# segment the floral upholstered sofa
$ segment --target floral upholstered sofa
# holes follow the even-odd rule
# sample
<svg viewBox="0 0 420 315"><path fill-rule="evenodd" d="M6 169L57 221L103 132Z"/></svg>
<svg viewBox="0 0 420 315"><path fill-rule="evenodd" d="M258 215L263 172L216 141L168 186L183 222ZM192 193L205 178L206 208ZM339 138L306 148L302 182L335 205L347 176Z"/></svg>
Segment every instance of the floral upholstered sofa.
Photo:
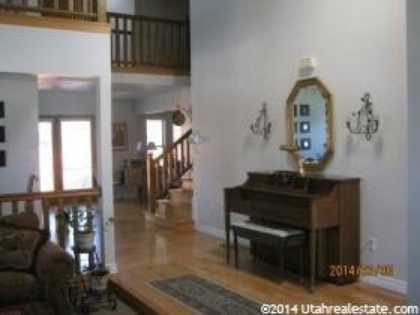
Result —
<svg viewBox="0 0 420 315"><path fill-rule="evenodd" d="M67 285L74 273L74 259L57 245L48 240L48 234L39 229L39 221L37 215L33 212L29 211L23 213L0 217L0 315L7 314L38 315L38 314L63 315L71 314L71 306L68 299Z"/></svg>

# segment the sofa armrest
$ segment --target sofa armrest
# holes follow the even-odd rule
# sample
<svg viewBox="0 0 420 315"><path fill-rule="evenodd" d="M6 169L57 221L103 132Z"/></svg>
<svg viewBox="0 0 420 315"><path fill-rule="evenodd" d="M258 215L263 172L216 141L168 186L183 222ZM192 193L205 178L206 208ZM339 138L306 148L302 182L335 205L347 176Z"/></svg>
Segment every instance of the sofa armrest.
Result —
<svg viewBox="0 0 420 315"><path fill-rule="evenodd" d="M41 247L38 253L36 261L36 272L37 278L41 285L43 292L43 296L46 301L54 310L55 314L71 314L71 306L68 295L68 290L69 280L74 276L74 260L72 256L57 245L49 241Z"/></svg>

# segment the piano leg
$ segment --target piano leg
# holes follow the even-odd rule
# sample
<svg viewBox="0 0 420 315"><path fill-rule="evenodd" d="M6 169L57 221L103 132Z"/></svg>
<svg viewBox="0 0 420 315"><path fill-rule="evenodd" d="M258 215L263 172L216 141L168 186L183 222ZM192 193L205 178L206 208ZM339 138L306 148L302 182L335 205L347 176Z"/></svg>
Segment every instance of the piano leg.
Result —
<svg viewBox="0 0 420 315"><path fill-rule="evenodd" d="M238 240L237 235L238 234L234 233L234 252L235 268L237 269L239 268L238 255Z"/></svg>
<svg viewBox="0 0 420 315"><path fill-rule="evenodd" d="M311 230L309 234L309 238L310 262L310 293L314 293L315 282L316 264L316 256L317 258L316 252L317 234L316 230Z"/></svg>
<svg viewBox="0 0 420 315"><path fill-rule="evenodd" d="M230 215L228 211L226 211L225 214L225 225L226 243L226 261L229 266L230 262Z"/></svg>

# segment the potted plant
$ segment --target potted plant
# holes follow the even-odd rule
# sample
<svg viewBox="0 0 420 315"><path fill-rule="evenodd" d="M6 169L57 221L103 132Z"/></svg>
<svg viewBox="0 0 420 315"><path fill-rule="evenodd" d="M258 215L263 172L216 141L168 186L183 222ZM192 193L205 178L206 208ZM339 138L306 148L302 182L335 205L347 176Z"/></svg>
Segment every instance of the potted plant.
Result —
<svg viewBox="0 0 420 315"><path fill-rule="evenodd" d="M87 251L92 250L94 246L95 234L93 223L94 215L94 209L90 207L77 206L73 206L70 211L68 216L69 224L73 227L74 237L74 244L76 248L83 251Z"/></svg>
<svg viewBox="0 0 420 315"><path fill-rule="evenodd" d="M96 259L96 263L94 267L92 269L88 270L89 284L90 290L94 292L95 293L101 293L107 290L110 271L108 267L102 262L100 260L97 253L95 253Z"/></svg>

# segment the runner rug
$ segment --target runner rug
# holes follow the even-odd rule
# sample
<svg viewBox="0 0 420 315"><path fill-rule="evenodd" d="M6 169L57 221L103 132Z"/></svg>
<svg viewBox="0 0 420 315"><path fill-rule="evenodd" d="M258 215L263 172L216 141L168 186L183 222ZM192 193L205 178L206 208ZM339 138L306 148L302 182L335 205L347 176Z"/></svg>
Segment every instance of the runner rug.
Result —
<svg viewBox="0 0 420 315"><path fill-rule="evenodd" d="M153 281L149 284L175 299L181 302L193 310L196 314L209 315L223 315L227 314L244 315L250 315L261 314L261 303L250 299L212 282L195 275L190 274L182 276Z"/></svg>

